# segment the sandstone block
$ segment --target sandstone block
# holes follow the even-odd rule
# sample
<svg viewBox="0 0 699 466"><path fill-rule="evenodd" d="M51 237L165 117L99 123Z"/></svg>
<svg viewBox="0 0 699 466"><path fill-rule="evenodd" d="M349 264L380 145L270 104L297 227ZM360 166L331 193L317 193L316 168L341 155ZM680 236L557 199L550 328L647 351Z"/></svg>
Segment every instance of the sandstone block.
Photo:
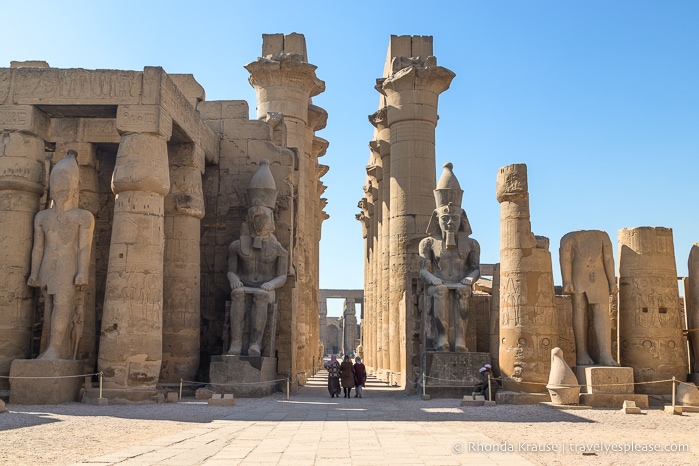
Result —
<svg viewBox="0 0 699 466"><path fill-rule="evenodd" d="M208 400L207 404L210 406L236 406L236 402L234 398L233 394L215 394Z"/></svg>
<svg viewBox="0 0 699 466"><path fill-rule="evenodd" d="M10 402L14 404L58 404L78 401L78 397L83 380L80 376L83 372L83 362L74 360L27 360L17 359L12 362L10 370Z"/></svg>
<svg viewBox="0 0 699 466"><path fill-rule="evenodd" d="M633 383L634 371L632 367L614 367L592 366L578 366L576 367L579 384L586 386L587 393L601 393L630 394L634 394L634 387Z"/></svg>
<svg viewBox="0 0 699 466"><path fill-rule="evenodd" d="M626 399L623 403L622 409L621 411L625 414L641 414L641 408L637 407L635 401L627 400Z"/></svg>

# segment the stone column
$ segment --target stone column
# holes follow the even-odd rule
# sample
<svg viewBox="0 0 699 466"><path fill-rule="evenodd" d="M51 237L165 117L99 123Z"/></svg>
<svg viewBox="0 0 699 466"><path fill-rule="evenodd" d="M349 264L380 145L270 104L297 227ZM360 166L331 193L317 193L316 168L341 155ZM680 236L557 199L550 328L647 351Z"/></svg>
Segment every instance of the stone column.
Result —
<svg viewBox="0 0 699 466"><path fill-rule="evenodd" d="M344 335L343 339L344 343L344 354L349 354L354 351L357 337L357 323L355 305L354 299L350 298L346 298L345 302L345 306L343 314L344 320Z"/></svg>
<svg viewBox="0 0 699 466"><path fill-rule="evenodd" d="M689 337L691 342L693 365L690 367L691 379L695 384L699 384L699 243L694 243L690 251L688 262L688 283L685 287L685 295L688 299L684 300L689 303L685 310L688 313L687 318L689 333Z"/></svg>
<svg viewBox="0 0 699 466"><path fill-rule="evenodd" d="M386 96L388 126L390 131L391 156L390 167L390 247L389 323L387 339L389 343L389 365L392 373L401 373L401 379L405 380L407 367L407 356L419 351L419 341L416 348L412 336L408 341L406 325L414 326L417 316L410 296L413 279L417 277L419 272L418 243L426 234L426 228L434 206L433 190L436 182L435 153L435 129L437 122L437 107L439 94L448 88L455 74L449 70L436 64L436 58L414 59L395 57L392 62L392 72L376 86ZM396 348L402 341L406 346Z"/></svg>
<svg viewBox="0 0 699 466"><path fill-rule="evenodd" d="M369 303L372 318L377 310L374 305L372 297L373 293L374 265L373 257L374 255L374 238L371 233L372 227L372 220L369 210L369 202L367 198L369 178L367 174L367 178L364 186L365 196L359 201L358 206L362 211L355 217L361 222L362 230L362 237L364 240L364 290L365 296ZM368 366L375 367L373 362L368 361L364 363ZM369 339L368 344L373 345L373 339Z"/></svg>
<svg viewBox="0 0 699 466"><path fill-rule="evenodd" d="M178 383L181 379L193 381L199 368L200 349L200 277L201 273L200 252L201 220L204 215L204 201L202 187L202 175L204 167L204 153L192 143L170 146L169 157L170 161L169 174L171 182L170 193L165 197L164 208L165 242L163 272L163 358L159 382L164 383Z"/></svg>
<svg viewBox="0 0 699 466"><path fill-rule="evenodd" d="M11 362L15 359L27 359L31 357L32 337L32 328L34 316L34 291L26 284L30 271L30 258L33 245L33 230L34 217L39 209L39 199L45 191L45 141L49 126L49 118L42 112L31 106L17 105L1 105L0 113L0 375L9 376ZM8 379L0 378L0 391L9 389Z"/></svg>
<svg viewBox="0 0 699 466"><path fill-rule="evenodd" d="M69 149L77 150L77 160L80 172L79 208L87 210L95 216L99 214L100 206L96 146L90 143L79 142L57 143L54 156L59 155L62 159ZM95 371L97 354L97 334L95 309L96 305L96 269L97 235L93 235L93 242L90 256L88 284L84 299L84 316L83 333L80 340L77 358L85 361L85 373L91 373ZM59 159L52 162L57 163Z"/></svg>
<svg viewBox="0 0 699 466"><path fill-rule="evenodd" d="M289 370L292 374L308 369L311 363L306 348L309 308L314 309L317 302L317 292L313 273L317 272L318 264L313 262L315 248L319 247L314 242L316 226L313 221L316 203L316 161L310 157L311 149L308 145L308 133L312 117L309 113L310 99L325 90L325 83L315 76L316 66L308 63L304 36L299 34L273 34L263 35L262 58L245 66L250 73L249 81L257 93L258 118L264 119L269 112L282 113L287 130L287 143L289 147L295 147L299 156L296 211L298 222L295 229L294 248L290 252L297 275L296 284L292 292L292 313L297 319L289 323L280 322L281 326L291 325L292 331L292 348L279 350L291 352L291 366Z"/></svg>
<svg viewBox="0 0 699 466"><path fill-rule="evenodd" d="M556 347L558 334L554 293L551 256L548 247L548 238L536 236L531 232L527 172L526 164L515 164L502 167L497 174L496 197L501 206L500 243L500 331L499 365L506 391L545 392L550 370L551 350Z"/></svg>
<svg viewBox="0 0 699 466"><path fill-rule="evenodd" d="M686 342L682 334L682 329L672 229L660 227L639 227L619 229L619 315L618 319L619 345L619 361L622 366L634 368L634 382L646 382L672 379L674 375L679 381L685 381L688 370ZM671 382L635 385L636 393L655 394L671 394Z"/></svg>
<svg viewBox="0 0 699 466"><path fill-rule="evenodd" d="M172 132L172 122L167 114L157 105L130 106L122 105L117 110L117 128L121 137L111 186L116 196L109 259L98 363L99 370L104 371L104 388L118 390L105 392L105 396L129 396L139 389L154 389L158 381L162 359L163 260L164 256L164 197L170 188L167 142Z"/></svg>
<svg viewBox="0 0 699 466"><path fill-rule="evenodd" d="M329 353L328 349L330 348L329 342L327 340L327 334L326 330L327 322L327 299L322 298L319 302L319 339L323 344L325 353Z"/></svg>

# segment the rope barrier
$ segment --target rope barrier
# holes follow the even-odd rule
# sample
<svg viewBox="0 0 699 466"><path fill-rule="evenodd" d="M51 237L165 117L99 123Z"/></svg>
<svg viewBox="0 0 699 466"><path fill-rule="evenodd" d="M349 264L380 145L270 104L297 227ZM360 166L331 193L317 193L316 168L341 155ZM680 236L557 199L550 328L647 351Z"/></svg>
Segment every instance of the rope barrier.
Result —
<svg viewBox="0 0 699 466"><path fill-rule="evenodd" d="M273 383L281 382L288 380L285 378L283 379L279 379L268 381L257 382L253 382L225 383L220 383L210 382L206 383L202 382L188 381L182 380L183 384L209 385L224 386L228 386L251 385L257 385Z"/></svg>
<svg viewBox="0 0 699 466"><path fill-rule="evenodd" d="M594 387L609 387L616 386L639 385L661 383L674 382L679 384L694 385L693 383L683 382L674 379L669 379L652 381L620 383L593 384ZM424 375L424 379L430 379L438 381L448 382L465 383L461 380L445 379ZM571 388L578 387L582 388L587 387L587 385L557 384L556 387L561 388ZM538 385L547 386L549 383L535 382L523 382L529 385ZM490 380L504 381L502 377L499 378L491 377ZM466 384L464 385L453 385L456 386L472 387L472 384Z"/></svg>

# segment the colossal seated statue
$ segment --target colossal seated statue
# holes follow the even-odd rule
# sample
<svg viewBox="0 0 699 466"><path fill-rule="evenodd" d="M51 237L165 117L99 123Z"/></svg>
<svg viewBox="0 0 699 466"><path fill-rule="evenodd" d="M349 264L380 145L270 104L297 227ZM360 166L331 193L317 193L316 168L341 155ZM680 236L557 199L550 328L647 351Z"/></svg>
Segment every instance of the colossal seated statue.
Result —
<svg viewBox="0 0 699 466"><path fill-rule="evenodd" d="M472 285L480 276L480 247L477 241L469 237L472 231L465 212L461 207L463 191L452 171L453 165L447 162L434 192L436 206L429 223L427 231L428 236L419 243L420 269L420 277L426 283L425 304L425 311L432 320L436 333L435 350L447 352L469 352L466 343L466 328L468 320L468 306L472 291Z"/></svg>
<svg viewBox="0 0 699 466"><path fill-rule="evenodd" d="M230 323L230 344L227 355L261 356L263 349L263 338L268 320L268 313L271 304L273 310L276 299L275 291L286 283L288 263L288 253L277 240L273 233L275 229L273 212L276 202L277 192L275 182L270 170L268 160L263 159L258 170L252 178L248 192L248 200L249 206L247 220L242 226L240 239L231 243L229 250L228 278L231 288Z"/></svg>
<svg viewBox="0 0 699 466"><path fill-rule="evenodd" d="M83 312L84 293L88 282L88 272L94 226L94 219L90 211L78 208L79 182L79 168L76 160L77 152L70 149L64 158L55 165L50 174L49 184L52 206L36 214L34 222L34 240L31 258L31 270L27 285L41 288L45 302L44 321L42 343L46 342L39 359L75 359L79 342L82 335L84 317Z"/></svg>

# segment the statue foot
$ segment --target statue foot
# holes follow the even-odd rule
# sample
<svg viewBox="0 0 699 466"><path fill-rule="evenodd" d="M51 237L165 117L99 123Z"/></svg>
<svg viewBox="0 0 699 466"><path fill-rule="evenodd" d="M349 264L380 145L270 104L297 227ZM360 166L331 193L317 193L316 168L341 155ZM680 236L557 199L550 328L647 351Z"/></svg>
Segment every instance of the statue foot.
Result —
<svg viewBox="0 0 699 466"><path fill-rule="evenodd" d="M468 348L464 345L456 345L455 348L455 352L459 352L461 353L465 352L468 352Z"/></svg>
<svg viewBox="0 0 699 466"><path fill-rule="evenodd" d="M590 356L586 353L582 353L577 355L576 364L579 366L592 365L595 363L594 362Z"/></svg>
<svg viewBox="0 0 699 466"><path fill-rule="evenodd" d="M228 350L227 355L236 356L240 356L241 352L241 347L232 347Z"/></svg>
<svg viewBox="0 0 699 466"><path fill-rule="evenodd" d="M258 345L251 345L248 350L248 355L251 356L256 357L260 356L261 352L260 346Z"/></svg>
<svg viewBox="0 0 699 466"><path fill-rule="evenodd" d="M54 360L63 359L65 358L61 358L57 351L53 348L48 348L42 353L37 357L37 359L48 360Z"/></svg>
<svg viewBox="0 0 699 466"><path fill-rule="evenodd" d="M600 364L606 366L619 367L620 365L619 363L615 361L611 355L605 355L600 357Z"/></svg>
<svg viewBox="0 0 699 466"><path fill-rule="evenodd" d="M448 352L450 351L450 347L449 343L443 343L435 348L436 351Z"/></svg>

